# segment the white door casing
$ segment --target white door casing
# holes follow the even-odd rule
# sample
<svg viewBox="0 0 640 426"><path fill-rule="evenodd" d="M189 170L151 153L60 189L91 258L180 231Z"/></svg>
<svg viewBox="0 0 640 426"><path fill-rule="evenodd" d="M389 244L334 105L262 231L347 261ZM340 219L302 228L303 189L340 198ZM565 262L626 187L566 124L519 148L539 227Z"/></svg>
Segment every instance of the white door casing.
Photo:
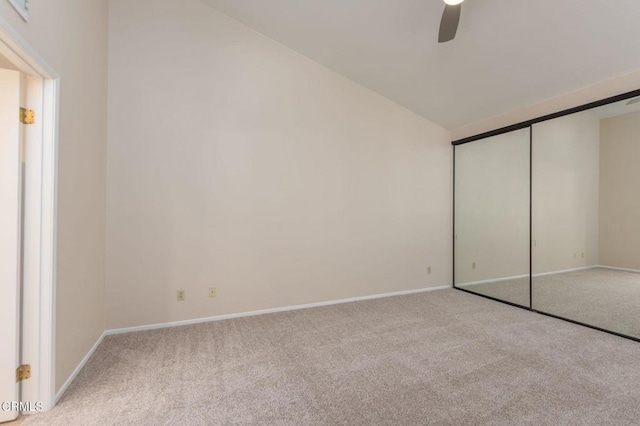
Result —
<svg viewBox="0 0 640 426"><path fill-rule="evenodd" d="M19 401L19 386L16 382L16 369L19 364L20 290L21 240L21 125L19 121L19 112L21 95L20 72L0 69L0 290L2 294L0 301L0 401L5 402ZM14 420L19 412L2 409L0 413L0 422Z"/></svg>
<svg viewBox="0 0 640 426"><path fill-rule="evenodd" d="M26 152L24 207L24 245L22 254L24 267L23 286L23 316L22 361L31 365L31 379L22 382L21 393L22 402L40 402L43 409L50 410L56 402L55 381L55 345L56 207L59 94L60 81L59 76L19 33L0 16L0 53L23 74L23 83L26 87L25 106L35 111L35 124L27 126L21 124L27 144L25 148ZM0 306L9 297L4 293L0 299ZM15 384L15 365L11 376ZM13 116L17 121L18 113L14 112Z"/></svg>

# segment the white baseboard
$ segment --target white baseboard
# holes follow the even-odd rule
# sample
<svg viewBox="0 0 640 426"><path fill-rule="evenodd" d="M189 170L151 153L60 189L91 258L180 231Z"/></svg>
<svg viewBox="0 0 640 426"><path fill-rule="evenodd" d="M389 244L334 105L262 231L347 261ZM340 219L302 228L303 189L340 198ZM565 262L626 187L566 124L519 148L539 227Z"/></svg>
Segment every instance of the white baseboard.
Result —
<svg viewBox="0 0 640 426"><path fill-rule="evenodd" d="M587 266L581 267L568 269L549 272L534 274L533 273L533 277L537 277L551 275L559 274L578 271L590 269L597 268L600 266L598 265L589 265L591 266Z"/></svg>
<svg viewBox="0 0 640 426"><path fill-rule="evenodd" d="M530 277L528 273L523 275L520 275L508 277L494 279L490 279L479 281L469 282L456 284L456 286L471 286L489 283L519 279ZM601 267L608 268L600 265L593 265L589 266L554 271L542 273L533 274L532 277L537 277L560 274L565 273Z"/></svg>
<svg viewBox="0 0 640 426"><path fill-rule="evenodd" d="M513 280L517 279L528 278L530 274L523 274L525 275L520 275L500 278L477 281L461 283L456 284L456 286L471 286L484 284L496 282Z"/></svg>
<svg viewBox="0 0 640 426"><path fill-rule="evenodd" d="M106 336L106 332L103 333L94 344L85 356L77 366L56 394L55 399L55 405L63 395L69 386L73 381L102 342L105 336Z"/></svg>
<svg viewBox="0 0 640 426"><path fill-rule="evenodd" d="M598 267L606 269L622 271L629 272L640 273L640 270L634 269L625 268L615 267L603 265L599 265Z"/></svg>
<svg viewBox="0 0 640 426"><path fill-rule="evenodd" d="M289 311L332 305L348 303L381 298L413 294L440 290L452 288L450 286L434 287L380 294L328 301L268 309L230 314L187 320L169 322L123 328L106 330L104 335L111 335L172 327L224 320L236 318L247 317Z"/></svg>

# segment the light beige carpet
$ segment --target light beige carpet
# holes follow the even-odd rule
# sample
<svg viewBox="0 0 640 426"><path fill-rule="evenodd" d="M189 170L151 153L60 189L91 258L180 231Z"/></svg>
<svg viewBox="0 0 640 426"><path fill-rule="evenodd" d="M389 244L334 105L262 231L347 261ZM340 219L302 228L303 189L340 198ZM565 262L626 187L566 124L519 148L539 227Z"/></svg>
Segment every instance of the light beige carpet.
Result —
<svg viewBox="0 0 640 426"><path fill-rule="evenodd" d="M534 277L532 291L533 309L603 328L640 339L640 273L629 272L604 268L591 268L572 272ZM467 290L529 307L529 278L466 286L462 286Z"/></svg>
<svg viewBox="0 0 640 426"><path fill-rule="evenodd" d="M454 290L446 290L405 296L107 337L53 411L26 419L25 425L444 425L638 425L640 413L640 344L635 342Z"/></svg>

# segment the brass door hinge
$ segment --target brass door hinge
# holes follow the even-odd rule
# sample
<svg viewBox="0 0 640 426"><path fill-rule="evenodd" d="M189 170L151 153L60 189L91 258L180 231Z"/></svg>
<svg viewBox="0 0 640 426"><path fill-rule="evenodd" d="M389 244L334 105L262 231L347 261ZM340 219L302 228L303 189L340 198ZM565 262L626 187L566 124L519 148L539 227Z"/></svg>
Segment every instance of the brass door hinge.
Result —
<svg viewBox="0 0 640 426"><path fill-rule="evenodd" d="M28 363L24 365L20 365L16 370L16 382L19 382L23 380L29 379L31 376L31 367Z"/></svg>
<svg viewBox="0 0 640 426"><path fill-rule="evenodd" d="M23 124L34 124L35 120L35 112L32 110L20 107L20 122Z"/></svg>

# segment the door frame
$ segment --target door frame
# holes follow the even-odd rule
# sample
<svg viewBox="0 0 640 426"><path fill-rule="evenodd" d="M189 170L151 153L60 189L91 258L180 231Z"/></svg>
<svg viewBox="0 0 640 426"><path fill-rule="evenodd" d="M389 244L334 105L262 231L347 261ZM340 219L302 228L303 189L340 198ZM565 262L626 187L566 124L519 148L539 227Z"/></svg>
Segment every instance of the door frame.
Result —
<svg viewBox="0 0 640 426"><path fill-rule="evenodd" d="M22 316L24 320L23 326L30 336L23 344L23 360L32 366L32 378L23 382L22 401L41 402L44 410L50 410L55 404L55 321L57 181L58 128L60 75L0 16L0 52L26 76L28 107L36 112L36 124L28 127L26 137L28 142L26 163L28 179L25 191L25 213L24 218L25 236L23 256L25 268L23 287L25 294Z"/></svg>

